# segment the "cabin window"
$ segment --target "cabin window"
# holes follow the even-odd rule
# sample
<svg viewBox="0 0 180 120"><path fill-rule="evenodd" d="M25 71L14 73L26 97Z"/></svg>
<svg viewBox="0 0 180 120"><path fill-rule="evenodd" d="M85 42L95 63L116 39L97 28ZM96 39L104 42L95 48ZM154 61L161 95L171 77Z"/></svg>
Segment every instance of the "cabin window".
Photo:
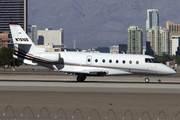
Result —
<svg viewBox="0 0 180 120"><path fill-rule="evenodd" d="M139 61L136 61L136 64L139 64Z"/></svg>
<svg viewBox="0 0 180 120"><path fill-rule="evenodd" d="M125 64L125 60L123 60L122 63Z"/></svg>
<svg viewBox="0 0 180 120"><path fill-rule="evenodd" d="M105 59L103 59L102 62L105 63Z"/></svg>
<svg viewBox="0 0 180 120"><path fill-rule="evenodd" d="M112 60L109 60L109 63L112 63Z"/></svg>
<svg viewBox="0 0 180 120"><path fill-rule="evenodd" d="M91 62L91 59L88 59L88 62Z"/></svg>
<svg viewBox="0 0 180 120"><path fill-rule="evenodd" d="M118 59L117 61L116 59L116 63L119 63Z"/></svg>
<svg viewBox="0 0 180 120"><path fill-rule="evenodd" d="M129 64L132 64L132 61L130 59Z"/></svg>
<svg viewBox="0 0 180 120"><path fill-rule="evenodd" d="M98 61L98 59L95 59L96 64Z"/></svg>

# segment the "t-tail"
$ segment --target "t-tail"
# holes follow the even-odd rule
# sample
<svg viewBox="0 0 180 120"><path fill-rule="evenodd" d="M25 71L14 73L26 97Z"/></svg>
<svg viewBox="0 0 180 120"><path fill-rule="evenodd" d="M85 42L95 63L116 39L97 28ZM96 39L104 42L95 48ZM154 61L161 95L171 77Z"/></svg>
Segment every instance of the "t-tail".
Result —
<svg viewBox="0 0 180 120"><path fill-rule="evenodd" d="M24 63L32 65L38 65L38 63L56 63L60 61L60 54L57 53L51 54L47 52L45 52L45 49L37 47L35 45L29 37L18 23L9 23L10 28L12 36L14 46L15 50L15 52L13 56L14 58L23 60Z"/></svg>

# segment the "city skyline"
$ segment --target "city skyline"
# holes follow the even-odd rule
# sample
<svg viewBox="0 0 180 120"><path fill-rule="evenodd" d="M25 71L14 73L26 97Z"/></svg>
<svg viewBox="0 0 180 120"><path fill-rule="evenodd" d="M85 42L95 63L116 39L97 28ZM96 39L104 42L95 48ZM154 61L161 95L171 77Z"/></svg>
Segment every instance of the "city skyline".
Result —
<svg viewBox="0 0 180 120"><path fill-rule="evenodd" d="M83 35L88 31L84 31L80 33L85 37L87 38L82 40L84 41L80 41L80 39L76 39L77 43L77 48L79 44L80 44L84 43L83 47L85 48L89 45L91 45L87 43L90 43L95 44L97 46L105 46L107 41L112 43L117 42L116 44L109 44L106 46L111 46L121 44L127 43L127 37L126 38L122 40L123 36L120 36L119 38L115 35L119 35L117 33L117 31L113 31L113 29L111 32L111 29L108 29L108 31L106 31L107 34L102 34L102 35L100 34L102 38L98 38L103 40L99 40L95 38L100 36L93 36L93 35L90 31L89 34L90 38L85 36ZM159 13L160 15L161 16L161 14L158 9L147 9L147 13L146 28L148 25L150 29L153 26L162 26L159 24L159 20L161 17L159 17ZM66 37L70 37L65 35L67 35L68 34L63 35L65 36L65 45L67 45L67 47L69 47L67 42L69 42L68 38L66 41ZM110 32L112 33L120 40L116 41L115 39L113 39L114 36L108 34ZM73 35L76 37L77 37L80 31L76 30L78 31L74 31ZM91 31L95 33L101 32L104 33L100 30L99 32L97 29L93 29L96 31ZM139 28L143 28L141 27L140 26L136 24L137 25L131 25L134 26L138 26ZM142 41L146 41L145 36L143 36L144 40ZM145 45L145 42L143 42L144 44L142 45ZM110 1L108 4L111 3ZM38 24L37 27L39 28ZM91 38L94 38L94 40L92 39ZM82 47L78 47L81 48L83 49ZM110 27L115 27L113 26L112 26ZM64 28L62 27L61 27L59 28ZM67 30L66 27L65 30ZM95 41L95 42L92 41L96 40ZM83 21L85 21L84 19ZM127 33L125 34L127 35ZM111 38L112 36L112 40ZM96 43L97 41L97 45ZM28 5L29 7L29 4ZM117 27L118 29L118 26ZM83 28L82 29L83 31Z"/></svg>
<svg viewBox="0 0 180 120"><path fill-rule="evenodd" d="M73 48L73 40L76 38L77 42L76 46L83 49L88 48L91 46L97 46L101 47L106 46L110 46L127 43L127 28L130 26L138 26L144 30L146 27L147 9L153 8L158 9L159 13L159 25L166 28L166 21L171 21L178 24L178 16L175 15L180 11L179 6L176 10L171 7L177 7L180 3L175 0L172 6L170 1L164 1L162 4L161 1L155 2L151 1L145 1L141 0L135 1L130 0L128 2L124 0L119 1L113 0L110 2L104 2L104 4L101 4L102 0L89 2L87 1L79 2L81 1L76 0L76 3L71 1L68 2L64 1L55 1L53 0L46 3L42 3L41 1L37 1L31 0L29 3L29 10L28 14L29 18L29 24L36 24L40 30L41 30L47 27L55 30L61 28L63 28L65 32L65 43L68 47ZM145 35L143 38L143 45L145 45ZM165 6L169 6L168 10ZM51 10L54 13L50 13ZM41 4L43 6L38 6ZM48 7L45 6L48 5Z"/></svg>

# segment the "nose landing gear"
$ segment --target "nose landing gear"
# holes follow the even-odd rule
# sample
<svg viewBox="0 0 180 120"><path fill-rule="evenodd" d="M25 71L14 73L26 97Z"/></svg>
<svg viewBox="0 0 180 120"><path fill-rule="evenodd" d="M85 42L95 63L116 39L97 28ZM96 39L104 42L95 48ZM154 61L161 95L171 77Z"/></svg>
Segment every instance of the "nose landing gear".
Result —
<svg viewBox="0 0 180 120"><path fill-rule="evenodd" d="M149 79L146 75L144 79L146 83L149 83L150 80Z"/></svg>

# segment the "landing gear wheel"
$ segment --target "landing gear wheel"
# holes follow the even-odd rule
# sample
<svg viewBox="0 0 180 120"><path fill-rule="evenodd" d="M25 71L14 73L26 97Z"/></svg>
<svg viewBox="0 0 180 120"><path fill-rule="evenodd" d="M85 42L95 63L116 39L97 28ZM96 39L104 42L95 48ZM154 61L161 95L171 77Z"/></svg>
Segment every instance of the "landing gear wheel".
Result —
<svg viewBox="0 0 180 120"><path fill-rule="evenodd" d="M149 83L149 78L146 77L145 80L146 83Z"/></svg>
<svg viewBox="0 0 180 120"><path fill-rule="evenodd" d="M86 76L77 76L77 81L80 82L84 82L84 81L86 78Z"/></svg>

